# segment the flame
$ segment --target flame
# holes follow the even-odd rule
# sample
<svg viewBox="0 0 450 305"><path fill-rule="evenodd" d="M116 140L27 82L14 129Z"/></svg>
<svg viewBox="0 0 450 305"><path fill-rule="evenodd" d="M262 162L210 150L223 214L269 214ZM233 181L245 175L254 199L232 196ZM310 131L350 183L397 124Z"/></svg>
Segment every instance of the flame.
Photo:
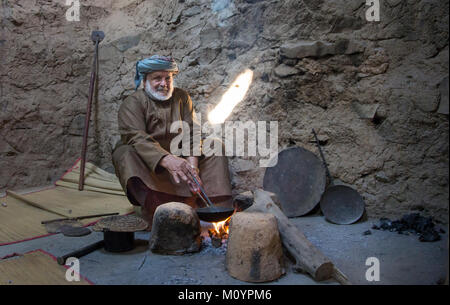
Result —
<svg viewBox="0 0 450 305"><path fill-rule="evenodd" d="M239 75L229 88L224 94L220 102L208 115L208 119L211 124L220 124L224 122L232 112L236 105L240 103L244 98L247 92L252 81L253 71L247 68L244 72Z"/></svg>
<svg viewBox="0 0 450 305"><path fill-rule="evenodd" d="M231 216L226 219L226 220L219 222L213 222L214 229L219 236L225 233L228 234L229 232L229 221L231 217Z"/></svg>

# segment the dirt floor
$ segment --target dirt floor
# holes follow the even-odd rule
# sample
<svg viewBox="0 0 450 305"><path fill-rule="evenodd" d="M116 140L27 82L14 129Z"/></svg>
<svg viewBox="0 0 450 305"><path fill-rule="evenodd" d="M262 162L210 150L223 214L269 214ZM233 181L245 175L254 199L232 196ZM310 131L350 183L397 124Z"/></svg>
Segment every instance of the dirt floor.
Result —
<svg viewBox="0 0 450 305"><path fill-rule="evenodd" d="M317 215L290 219L306 236L318 248L345 274L353 284L368 285L380 284L385 285L397 284L404 285L440 284L444 282L448 268L448 231L446 226L439 226L447 233L441 234L441 240L436 242L420 242L417 235L403 235L393 232L370 229L374 223L378 223L378 219L367 219L351 225L337 225L329 223L322 216ZM120 254L106 252L102 249L80 258L80 273L96 284L188 284L229 285L250 284L235 279L228 275L225 265L226 244L219 248L213 248L207 237L203 238L202 250L198 253L179 256L170 256L154 254L148 249L149 232L136 232L135 236L136 240L136 249ZM93 232L85 237L67 237L59 234L10 245L0 246L0 257L15 253L25 253L40 248L58 257L103 239L103 233ZM335 281L316 282L307 275L294 272L291 267L292 263L286 258L286 274L277 280L264 284L283 285L337 285ZM376 257L380 263L380 281L366 281L366 270L372 266L366 266L366 260L370 257ZM203 236L207 236L206 231L207 223L202 222ZM368 230L372 231L370 235L362 234Z"/></svg>

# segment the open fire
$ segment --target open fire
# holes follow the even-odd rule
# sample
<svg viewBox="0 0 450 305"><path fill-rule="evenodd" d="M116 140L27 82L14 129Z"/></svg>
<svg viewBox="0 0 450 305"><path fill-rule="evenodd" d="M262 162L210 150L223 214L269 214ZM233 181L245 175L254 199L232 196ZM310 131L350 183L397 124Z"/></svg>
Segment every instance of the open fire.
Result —
<svg viewBox="0 0 450 305"><path fill-rule="evenodd" d="M224 240L228 239L229 229L229 224L231 216L225 220L220 222L212 223L214 227L213 229L208 229L209 237L210 235L212 245L217 248L221 246L222 244L222 240Z"/></svg>

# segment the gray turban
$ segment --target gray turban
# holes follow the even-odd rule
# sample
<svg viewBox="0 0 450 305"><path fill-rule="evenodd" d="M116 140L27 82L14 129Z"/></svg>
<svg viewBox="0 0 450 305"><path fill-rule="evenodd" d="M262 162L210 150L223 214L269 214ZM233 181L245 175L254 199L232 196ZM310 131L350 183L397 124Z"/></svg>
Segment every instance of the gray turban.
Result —
<svg viewBox="0 0 450 305"><path fill-rule="evenodd" d="M154 55L146 59L141 60L136 63L136 72L135 79L136 91L147 73L149 73L157 71L161 71L178 72L178 68L176 62L170 57L160 56L158 55Z"/></svg>

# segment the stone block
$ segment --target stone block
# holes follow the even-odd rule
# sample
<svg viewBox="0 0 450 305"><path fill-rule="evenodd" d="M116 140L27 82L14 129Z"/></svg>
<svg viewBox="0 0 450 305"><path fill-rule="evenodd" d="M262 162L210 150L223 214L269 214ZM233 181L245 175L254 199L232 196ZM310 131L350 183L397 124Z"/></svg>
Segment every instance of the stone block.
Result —
<svg viewBox="0 0 450 305"><path fill-rule="evenodd" d="M153 217L152 232L149 244L151 251L157 253L162 254L179 255L187 253L198 252L201 247L201 239L200 234L201 232L200 221L194 209L186 204L178 202L169 202L158 206Z"/></svg>
<svg viewBox="0 0 450 305"><path fill-rule="evenodd" d="M293 42L284 44L280 48L281 55L288 58L295 58L300 59L306 57L321 57L327 55L332 55L336 54L335 45L332 43L321 41L310 41L302 40L304 41Z"/></svg>
<svg viewBox="0 0 450 305"><path fill-rule="evenodd" d="M283 78L291 76L299 73L300 71L293 67L285 65L286 64L282 64L275 68L274 72L276 76Z"/></svg>
<svg viewBox="0 0 450 305"><path fill-rule="evenodd" d="M226 258L226 267L229 274L233 277L240 280L248 282L266 282L275 280L285 273L282 247L276 217L270 214L255 212L240 212L231 217L230 227Z"/></svg>

